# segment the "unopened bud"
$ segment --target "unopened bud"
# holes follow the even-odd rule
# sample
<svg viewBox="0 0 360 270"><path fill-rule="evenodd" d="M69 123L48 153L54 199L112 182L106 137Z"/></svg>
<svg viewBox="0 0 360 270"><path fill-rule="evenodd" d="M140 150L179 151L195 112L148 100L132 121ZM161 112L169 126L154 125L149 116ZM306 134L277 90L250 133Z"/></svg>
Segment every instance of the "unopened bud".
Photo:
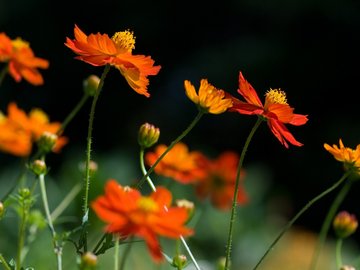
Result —
<svg viewBox="0 0 360 270"><path fill-rule="evenodd" d="M185 199L178 199L180 200L176 200L176 206L179 207L186 209L187 213L188 213L188 217L187 222L189 222L193 216L193 215L195 211L195 207L194 203Z"/></svg>
<svg viewBox="0 0 360 270"><path fill-rule="evenodd" d="M2 202L0 200L0 218L4 215L5 211L5 208Z"/></svg>
<svg viewBox="0 0 360 270"><path fill-rule="evenodd" d="M333 222L333 227L337 236L340 238L345 238L349 236L355 232L358 226L358 222L355 216L355 215L350 214L346 211L340 211L336 216Z"/></svg>
<svg viewBox="0 0 360 270"><path fill-rule="evenodd" d="M88 78L83 81L83 88L84 92L90 96L94 96L96 93L100 82L100 78L98 76L94 75L90 75Z"/></svg>
<svg viewBox="0 0 360 270"><path fill-rule="evenodd" d="M341 270L356 270L355 267L347 265L343 265L340 269Z"/></svg>
<svg viewBox="0 0 360 270"><path fill-rule="evenodd" d="M92 270L96 269L97 261L97 256L91 252L87 252L82 255L80 264L79 266L80 270Z"/></svg>
<svg viewBox="0 0 360 270"><path fill-rule="evenodd" d="M178 269L184 269L184 267L185 267L187 263L187 259L185 255L181 254L180 254L178 255L177 255L173 258L172 265L173 266Z"/></svg>
<svg viewBox="0 0 360 270"><path fill-rule="evenodd" d="M58 138L59 137L55 134L50 132L44 132L41 136L37 142L39 148L42 152L46 153L51 152L55 145Z"/></svg>
<svg viewBox="0 0 360 270"><path fill-rule="evenodd" d="M18 192L20 196L24 199L28 199L30 197L31 193L31 191L27 188L20 188Z"/></svg>
<svg viewBox="0 0 360 270"><path fill-rule="evenodd" d="M45 174L47 170L47 168L45 162L42 160L35 160L30 166L30 168L35 175L39 176L41 174Z"/></svg>
<svg viewBox="0 0 360 270"><path fill-rule="evenodd" d="M98 164L94 161L91 160L89 163L89 171L90 175L91 175L95 174L98 170ZM86 164L87 163L83 162L79 164L79 170L83 173L85 173L86 169Z"/></svg>
<svg viewBox="0 0 360 270"><path fill-rule="evenodd" d="M147 123L144 123L140 128L138 134L138 142L140 146L144 148L148 148L155 144L158 140L160 135L160 129L151 124Z"/></svg>

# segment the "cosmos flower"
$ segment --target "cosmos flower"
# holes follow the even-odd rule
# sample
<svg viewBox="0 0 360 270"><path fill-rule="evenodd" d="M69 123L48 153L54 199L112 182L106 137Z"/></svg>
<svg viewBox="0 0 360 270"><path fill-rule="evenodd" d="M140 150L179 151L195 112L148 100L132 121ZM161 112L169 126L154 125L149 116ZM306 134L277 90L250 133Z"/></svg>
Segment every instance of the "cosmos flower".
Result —
<svg viewBox="0 0 360 270"><path fill-rule="evenodd" d="M3 32L0 35L0 62L4 62L8 64L8 70L9 74L13 77L16 82L20 82L23 78L30 83L34 85L42 85L44 82L42 76L38 70L38 68L45 69L49 68L49 62L42 58L35 57L29 43L19 38L12 40Z"/></svg>
<svg viewBox="0 0 360 270"><path fill-rule="evenodd" d="M220 114L224 112L232 106L232 102L231 98L226 98L225 92L216 88L212 85L205 79L201 79L200 85L198 93L196 92L195 88L190 81L186 80L185 79L184 83L186 94L190 100L197 104L198 108L203 111L207 113L216 114Z"/></svg>
<svg viewBox="0 0 360 270"><path fill-rule="evenodd" d="M289 147L287 142L288 142L296 146L302 146L303 144L297 141L285 126L285 124L289 124L297 126L304 125L308 120L307 115L295 114L293 113L294 109L288 105L285 92L284 92L279 89L271 89L265 93L265 103L263 104L260 100L254 88L247 82L240 71L239 80L239 87L238 92L246 101L241 101L233 97L233 106L228 110L230 111L237 112L241 114L252 115L257 115L266 120L270 129L277 139L287 148Z"/></svg>
<svg viewBox="0 0 360 270"><path fill-rule="evenodd" d="M66 38L66 42L65 45L78 55L76 58L94 66L98 66L111 65L118 69L133 90L142 95L149 97L150 95L147 90L147 87L149 83L148 76L158 74L161 67L159 66L154 66L154 60L149 56L131 54L135 46L135 39L132 32L128 31L116 32L111 38L106 34L101 34L99 33L87 35L75 24L74 33L75 39Z"/></svg>
<svg viewBox="0 0 360 270"><path fill-rule="evenodd" d="M156 262L160 262L163 258L158 238L160 236L177 239L181 236L189 236L194 232L184 225L188 218L188 213L186 209L182 207L171 207L172 194L166 188L159 186L157 190L148 196L142 196L138 190L127 187L123 187L112 178L106 183L105 190L105 194L98 197L91 205L97 216L107 224L105 230L106 232L115 234L121 237L137 236L144 239L153 258Z"/></svg>

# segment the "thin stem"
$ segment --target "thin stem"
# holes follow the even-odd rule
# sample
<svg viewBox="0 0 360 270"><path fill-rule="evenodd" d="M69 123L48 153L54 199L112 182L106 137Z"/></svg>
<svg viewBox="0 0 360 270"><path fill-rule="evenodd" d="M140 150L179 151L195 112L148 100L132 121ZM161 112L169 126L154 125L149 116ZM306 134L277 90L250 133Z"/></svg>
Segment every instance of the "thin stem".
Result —
<svg viewBox="0 0 360 270"><path fill-rule="evenodd" d="M93 251L94 254L97 254L97 252L100 247L102 243L105 239L107 235L107 233L104 233L94 248Z"/></svg>
<svg viewBox="0 0 360 270"><path fill-rule="evenodd" d="M121 270L125 269L125 267L126 259L127 259L132 246L131 241L132 241L132 237L130 240L130 243L126 245L126 247L124 253L122 257L121 266L120 264L119 270Z"/></svg>
<svg viewBox="0 0 360 270"><path fill-rule="evenodd" d="M254 270L258 268L258 267L267 255L273 248L283 235L294 223L300 216L316 202L331 192L344 182L350 174L352 172L348 171L337 181L337 182L324 191L322 192L311 200L293 217L285 226L280 233L272 243L261 258L253 269Z"/></svg>
<svg viewBox="0 0 360 270"><path fill-rule="evenodd" d="M341 252L343 240L342 238L338 238L336 242L336 261L337 269L340 269L343 264L342 263L342 259Z"/></svg>
<svg viewBox="0 0 360 270"><path fill-rule="evenodd" d="M114 249L114 270L119 270L119 237L116 237Z"/></svg>
<svg viewBox="0 0 360 270"><path fill-rule="evenodd" d="M62 248L58 243L56 239L57 235L53 225L52 220L50 213L47 196L45 184L45 179L44 174L40 174L39 177L40 187L42 198L44 208L47 221L48 221L48 225L50 229L52 235L54 247L54 251L56 255L57 259L57 269L60 270L62 269Z"/></svg>
<svg viewBox="0 0 360 270"><path fill-rule="evenodd" d="M319 234L319 239L314 253L310 267L311 270L313 270L316 268L317 262L319 258L320 252L325 242L326 237L330 228L332 220L333 220L338 210L341 203L342 203L350 189L352 183L352 179L348 179L345 183L341 190L339 192L331 205L323 223Z"/></svg>
<svg viewBox="0 0 360 270"><path fill-rule="evenodd" d="M11 268L8 264L5 259L2 255L1 253L0 256L0 261L3 265L5 269L6 270L11 270Z"/></svg>
<svg viewBox="0 0 360 270"><path fill-rule="evenodd" d="M143 154L140 154L140 166L143 174L146 178L151 188L155 193L156 189L156 188L151 179L148 175L148 173L145 168L143 156ZM197 270L201 270L195 258L192 253L183 236L180 235L180 239L189 255ZM168 210L166 206L164 206L164 207L166 211ZM140 150L143 151L143 150L144 149Z"/></svg>
<svg viewBox="0 0 360 270"><path fill-rule="evenodd" d="M4 79L6 74L8 71L8 65L7 65L1 70L0 75L0 85L1 85Z"/></svg>
<svg viewBox="0 0 360 270"><path fill-rule="evenodd" d="M88 220L88 198L90 183L90 167L89 167L91 156L92 133L94 118L96 105L104 83L106 76L110 69L110 65L106 65L99 82L98 88L94 96L90 111L89 120L87 140L86 156L85 169L85 173L84 186L85 190L84 194L83 215L82 222L84 226ZM87 234L88 233L84 232L84 251L87 252Z"/></svg>
<svg viewBox="0 0 360 270"><path fill-rule="evenodd" d="M23 205L21 220L19 231L19 238L18 243L17 256L16 265L17 269L21 269L22 258L21 258L23 246L24 246L25 234L26 225L27 215L27 209L23 209L26 207Z"/></svg>
<svg viewBox="0 0 360 270"><path fill-rule="evenodd" d="M235 221L237 202L238 191L240 179L241 172L243 164L244 158L252 138L260 124L264 121L260 118L258 118L255 124L249 134L247 138L241 154L237 170L236 180L234 190L234 194L230 219L229 228L228 238L227 242L226 251L225 270L229 270L230 268L231 252L232 248L233 226Z"/></svg>
<svg viewBox="0 0 360 270"><path fill-rule="evenodd" d="M61 127L60 128L57 132L57 135L61 135L61 134L65 129L67 126L80 110L83 106L89 97L90 96L86 93L85 92L81 99L74 108L65 119L62 123Z"/></svg>
<svg viewBox="0 0 360 270"><path fill-rule="evenodd" d="M149 169L145 175L142 178L137 185L138 190L142 185L146 179L153 171L157 165L164 157L173 147L173 146L185 137L199 121L204 114L204 112L199 110L198 114L197 115L187 128L173 141L171 143L167 148L162 154Z"/></svg>

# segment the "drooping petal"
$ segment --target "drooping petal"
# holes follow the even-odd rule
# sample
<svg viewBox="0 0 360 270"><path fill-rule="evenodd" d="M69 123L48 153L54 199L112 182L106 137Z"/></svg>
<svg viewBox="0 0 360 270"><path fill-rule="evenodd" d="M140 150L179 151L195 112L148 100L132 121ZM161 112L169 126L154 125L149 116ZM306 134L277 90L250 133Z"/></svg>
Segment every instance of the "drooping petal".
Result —
<svg viewBox="0 0 360 270"><path fill-rule="evenodd" d="M243 72L240 72L239 77L239 86L238 93L241 94L248 103L255 105L259 107L263 107L263 105L258 96L255 90L251 85L244 77L242 73Z"/></svg>
<svg viewBox="0 0 360 270"><path fill-rule="evenodd" d="M298 146L302 146L303 144L297 141L285 126L284 124L277 120L272 119L268 119L268 121L267 122L270 129L275 136L280 142L282 144L287 148L289 147L287 143L287 141L293 145Z"/></svg>

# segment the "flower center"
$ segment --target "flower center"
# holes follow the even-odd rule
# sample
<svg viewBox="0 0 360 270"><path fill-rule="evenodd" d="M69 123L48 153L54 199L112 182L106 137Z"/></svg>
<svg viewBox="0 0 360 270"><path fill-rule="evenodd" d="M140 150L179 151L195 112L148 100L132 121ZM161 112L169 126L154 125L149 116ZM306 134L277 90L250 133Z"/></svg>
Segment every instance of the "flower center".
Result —
<svg viewBox="0 0 360 270"><path fill-rule="evenodd" d="M129 52L131 52L135 47L135 38L133 34L134 33L127 30L125 31L117 32L112 36L112 40L115 42L118 47L124 49Z"/></svg>
<svg viewBox="0 0 360 270"><path fill-rule="evenodd" d="M158 205L157 204L152 198L147 197L143 197L138 200L138 207L145 212L154 212L158 209Z"/></svg>
<svg viewBox="0 0 360 270"><path fill-rule="evenodd" d="M265 95L267 101L272 104L283 104L288 105L285 92L280 90L281 89L273 89L269 88L271 89L267 91Z"/></svg>
<svg viewBox="0 0 360 270"><path fill-rule="evenodd" d="M14 48L18 50L19 49L25 48L29 48L29 46L30 46L28 42L25 41L20 38L16 38L15 40L11 40L13 41L11 42L13 47Z"/></svg>

